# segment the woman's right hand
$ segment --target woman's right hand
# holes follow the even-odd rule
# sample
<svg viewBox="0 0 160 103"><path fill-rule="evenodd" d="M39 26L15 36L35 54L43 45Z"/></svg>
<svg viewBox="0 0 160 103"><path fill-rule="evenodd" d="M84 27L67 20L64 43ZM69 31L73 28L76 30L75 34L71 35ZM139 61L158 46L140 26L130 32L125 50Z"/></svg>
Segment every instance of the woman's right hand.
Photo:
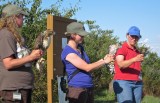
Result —
<svg viewBox="0 0 160 103"><path fill-rule="evenodd" d="M134 60L134 62L140 61L140 62L144 60L144 54L138 54L137 56L133 58Z"/></svg>
<svg viewBox="0 0 160 103"><path fill-rule="evenodd" d="M33 60L39 59L43 54L43 51L39 49L35 50L33 50L30 55L30 56L32 59Z"/></svg>
<svg viewBox="0 0 160 103"><path fill-rule="evenodd" d="M114 55L110 54L106 54L108 55L105 55L104 60L105 63L107 64L114 61Z"/></svg>

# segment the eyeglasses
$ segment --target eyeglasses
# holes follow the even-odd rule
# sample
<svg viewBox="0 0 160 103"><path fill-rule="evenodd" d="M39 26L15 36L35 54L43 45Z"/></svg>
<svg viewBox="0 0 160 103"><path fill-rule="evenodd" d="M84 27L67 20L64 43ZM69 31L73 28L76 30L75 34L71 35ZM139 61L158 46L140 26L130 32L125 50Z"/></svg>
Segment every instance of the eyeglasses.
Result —
<svg viewBox="0 0 160 103"><path fill-rule="evenodd" d="M80 35L76 33L74 34L78 35L83 38L85 36Z"/></svg>

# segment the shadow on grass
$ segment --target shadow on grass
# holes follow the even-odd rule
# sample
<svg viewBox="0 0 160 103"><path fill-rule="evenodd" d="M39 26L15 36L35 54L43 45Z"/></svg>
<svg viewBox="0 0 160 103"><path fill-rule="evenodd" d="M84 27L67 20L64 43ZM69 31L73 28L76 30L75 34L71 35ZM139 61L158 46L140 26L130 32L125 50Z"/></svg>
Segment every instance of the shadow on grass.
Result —
<svg viewBox="0 0 160 103"><path fill-rule="evenodd" d="M98 89L100 90L96 90L95 93L95 103L117 103L115 98L113 90L112 92L111 92L106 89Z"/></svg>

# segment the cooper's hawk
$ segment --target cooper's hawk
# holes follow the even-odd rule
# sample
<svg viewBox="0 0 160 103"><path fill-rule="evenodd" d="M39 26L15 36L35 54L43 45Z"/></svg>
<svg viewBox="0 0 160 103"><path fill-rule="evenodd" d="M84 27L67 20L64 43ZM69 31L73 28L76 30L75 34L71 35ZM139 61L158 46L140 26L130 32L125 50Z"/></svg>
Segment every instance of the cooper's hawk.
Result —
<svg viewBox="0 0 160 103"><path fill-rule="evenodd" d="M115 55L118 49L121 48L123 42L119 42L121 43L114 44L109 46L109 54ZM112 74L114 73L114 62L110 62L108 65L111 75Z"/></svg>

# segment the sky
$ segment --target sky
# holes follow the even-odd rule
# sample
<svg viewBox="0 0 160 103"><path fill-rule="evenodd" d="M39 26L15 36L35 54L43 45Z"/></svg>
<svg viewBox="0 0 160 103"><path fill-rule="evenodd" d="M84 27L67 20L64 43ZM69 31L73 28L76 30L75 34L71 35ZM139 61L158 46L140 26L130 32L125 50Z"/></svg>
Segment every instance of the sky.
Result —
<svg viewBox="0 0 160 103"><path fill-rule="evenodd" d="M93 20L96 21L96 25L99 25L101 29L106 30L113 30L113 35L119 37L119 41L125 41L126 39L126 34L128 30L131 26L137 26L140 30L142 37L139 41L140 42L144 42L149 46L151 51L156 52L160 57L160 5L160 0L82 0L79 4L80 9L72 18L72 19L76 19L79 21ZM78 0L64 0L65 1L64 6L71 4L75 4L76 3L74 2ZM47 0L43 5L44 7L52 3L49 1L54 1L52 0Z"/></svg>
<svg viewBox="0 0 160 103"><path fill-rule="evenodd" d="M96 21L96 25L99 25L101 29L106 30L113 30L113 35L119 37L119 41L123 41L126 40L126 34L128 30L131 26L136 26L140 29L142 37L139 42L147 41L146 45L149 45L151 49L153 52L157 52L160 57L160 9L160 0L81 0L81 1L78 5L80 8L72 18L72 19L76 19L79 21L93 20ZM49 8L49 6L55 2L55 0L43 0L42 7L45 8ZM64 1L63 6L65 7L69 7L70 3L72 5L76 4L76 0L62 0Z"/></svg>
<svg viewBox="0 0 160 103"><path fill-rule="evenodd" d="M119 37L119 40L122 41L126 40L126 34L128 30L131 26L136 26L140 29L142 37L140 40L140 42L147 41L147 43L146 44L150 46L150 47L153 52L157 52L160 57L160 5L160 0L82 0L80 4L81 9L78 11L74 18L76 18L78 20L95 20L96 22L100 27L101 28L105 30L107 29L110 30L114 30L113 35Z"/></svg>

